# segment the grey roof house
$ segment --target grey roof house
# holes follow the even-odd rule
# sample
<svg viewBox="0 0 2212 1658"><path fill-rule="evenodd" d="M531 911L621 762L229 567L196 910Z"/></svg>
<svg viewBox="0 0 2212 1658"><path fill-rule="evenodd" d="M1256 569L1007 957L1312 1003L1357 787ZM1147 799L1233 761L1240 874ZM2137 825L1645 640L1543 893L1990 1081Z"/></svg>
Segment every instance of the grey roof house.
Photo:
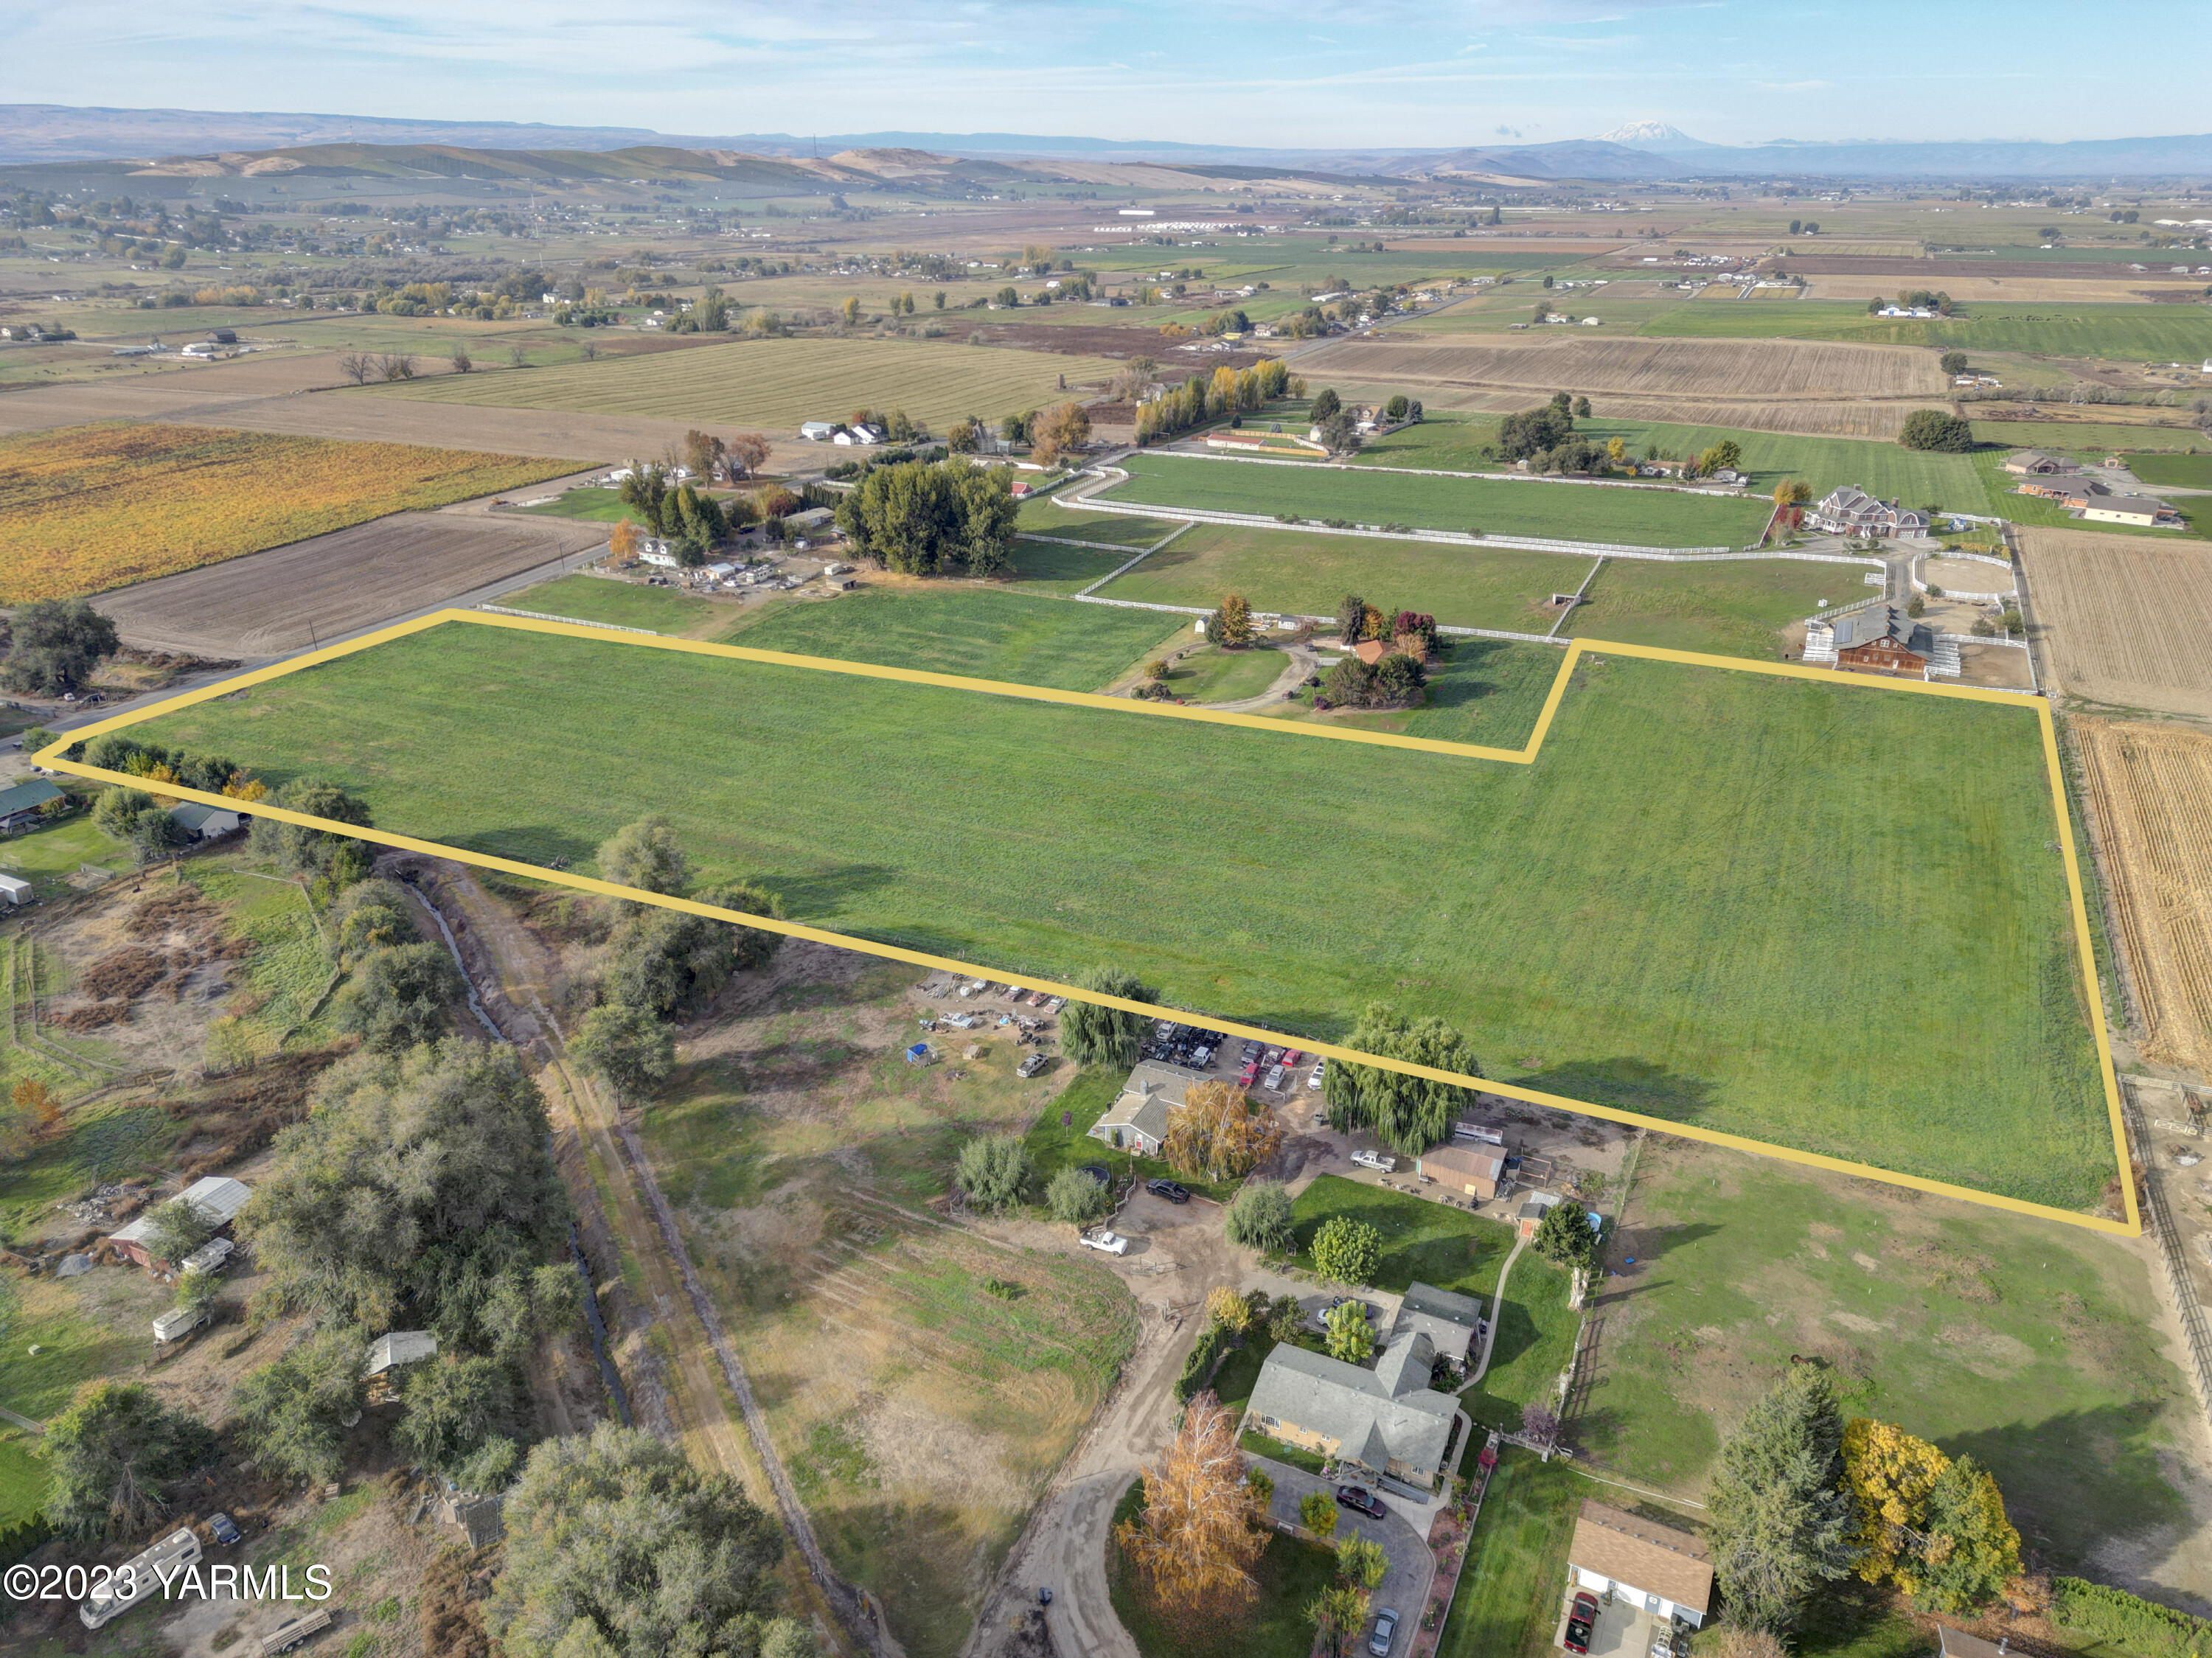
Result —
<svg viewBox="0 0 2212 1658"><path fill-rule="evenodd" d="M1119 1096L1088 1131L1089 1135L1120 1149L1133 1150L1146 1156L1158 1156L1167 1132L1169 1110L1182 1103L1189 1084L1202 1079L1200 1072L1155 1061L1146 1061L1134 1067Z"/></svg>
<svg viewBox="0 0 2212 1658"><path fill-rule="evenodd" d="M1354 1467L1378 1479L1385 1476L1425 1490L1433 1488L1443 1471L1459 1407L1456 1399L1429 1388L1430 1368L1437 1350L1427 1336L1418 1332L1393 1341L1372 1370L1288 1344L1276 1345L1262 1367L1248 1407L1247 1424L1271 1436Z"/></svg>
<svg viewBox="0 0 2212 1658"><path fill-rule="evenodd" d="M1480 1300L1420 1283L1413 1283L1407 1290L1389 1334L1392 1352L1415 1333L1428 1339L1435 1354L1464 1364L1486 1312Z"/></svg>
<svg viewBox="0 0 2212 1658"><path fill-rule="evenodd" d="M35 777L0 790L0 829L14 829L36 822L44 805L64 797L64 792L48 780Z"/></svg>

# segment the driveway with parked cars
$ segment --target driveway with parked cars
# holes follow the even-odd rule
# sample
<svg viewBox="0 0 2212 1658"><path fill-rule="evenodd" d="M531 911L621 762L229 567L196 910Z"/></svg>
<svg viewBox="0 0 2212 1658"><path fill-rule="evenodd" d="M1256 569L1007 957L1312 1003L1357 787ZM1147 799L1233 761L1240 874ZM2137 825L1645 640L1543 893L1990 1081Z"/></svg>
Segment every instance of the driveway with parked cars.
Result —
<svg viewBox="0 0 2212 1658"><path fill-rule="evenodd" d="M1402 1655L1409 1648L1410 1624L1425 1606L1434 1576L1434 1560L1422 1530L1387 1503L1381 1518L1337 1501L1338 1536L1358 1533L1380 1545L1389 1559L1389 1572L1370 1600L1374 1612L1392 1608L1401 1614L1391 1651ZM1279 1521L1297 1523L1299 1502L1310 1492L1324 1491L1334 1501L1340 1485L1269 1458L1255 1459L1276 1483L1270 1503L1270 1515ZM1356 1650L1367 1651L1373 1625L1360 1634Z"/></svg>

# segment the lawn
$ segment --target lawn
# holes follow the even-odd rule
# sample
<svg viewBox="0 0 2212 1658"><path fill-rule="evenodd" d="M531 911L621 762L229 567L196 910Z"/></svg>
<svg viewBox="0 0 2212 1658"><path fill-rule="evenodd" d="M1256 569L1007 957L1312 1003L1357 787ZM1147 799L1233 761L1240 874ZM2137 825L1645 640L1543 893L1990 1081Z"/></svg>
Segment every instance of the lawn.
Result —
<svg viewBox="0 0 2212 1658"><path fill-rule="evenodd" d="M2212 489L2212 453L2133 453L2127 456L2130 470L2142 482L2152 486Z"/></svg>
<svg viewBox="0 0 2212 1658"><path fill-rule="evenodd" d="M88 811L63 819L51 827L0 838L0 871L30 881L39 899L51 900L73 892L66 878L77 873L81 864L92 864L118 872L131 867L129 849L96 828ZM69 778L56 780L74 791L97 793L97 786L88 786Z"/></svg>
<svg viewBox="0 0 2212 1658"><path fill-rule="evenodd" d="M1498 1273L1515 1241L1513 1227L1424 1198L1333 1175L1323 1175L1301 1193L1293 1206L1297 1266L1311 1272L1310 1239L1326 1219L1341 1213L1375 1227L1382 1237L1382 1260L1372 1288L1400 1294L1416 1281L1492 1302ZM1487 1373L1462 1396L1471 1418L1483 1426L1518 1428L1521 1407L1548 1394L1572 1354L1579 1316L1567 1306L1567 1277L1530 1250L1524 1250L1510 1273Z"/></svg>
<svg viewBox="0 0 2212 1658"><path fill-rule="evenodd" d="M1025 500L1018 510L1018 530L1033 535L1046 535L1127 548L1132 554L1164 538L1176 528L1176 522L1061 507L1042 492Z"/></svg>
<svg viewBox="0 0 2212 1658"><path fill-rule="evenodd" d="M902 1645L917 1658L951 1658L969 1634L976 1604L1030 1509L1118 1375L1136 1336L1135 1306L1116 1277L1093 1260L1012 1248L931 1221L924 1206L945 1191L959 1145L975 1134L1022 1127L1053 1092L1049 1078L1018 1079L1017 1044L982 1032L981 1057L916 1069L900 1056L913 1031L912 969L870 962L856 974L800 975L711 1027L642 1116L644 1142L696 1262L744 1363L776 1444L836 1568L878 1596Z"/></svg>
<svg viewBox="0 0 2212 1658"><path fill-rule="evenodd" d="M1476 528L1487 534L1668 548L1741 547L1757 540L1771 511L1771 502L1661 489L1369 472L1358 469L1296 467L1164 454L1131 456L1121 464L1131 477L1102 497L1122 503L1324 519L1460 531Z"/></svg>
<svg viewBox="0 0 2212 1658"><path fill-rule="evenodd" d="M617 489L587 486L568 489L550 501L514 509L527 514L612 524L627 519L641 524L645 521L636 509L623 504Z"/></svg>
<svg viewBox="0 0 2212 1658"><path fill-rule="evenodd" d="M486 369L467 376L438 376L350 395L392 396L481 405L567 410L793 428L810 418L841 418L855 407L898 410L940 430L970 414L988 420L1067 399L1056 386L1063 374L1070 386L1109 380L1119 365L1112 360L977 347L939 340L766 338L529 370Z"/></svg>
<svg viewBox="0 0 2212 1658"><path fill-rule="evenodd" d="M2064 357L2100 356L2122 360L2193 360L2212 352L2212 319L2201 307L2090 302L1972 303L1961 315L1942 319L1885 319L1868 314L1864 302L1801 301L1780 306L1689 301L1658 310L1641 322L1635 331L1644 336L1698 338L1770 337L1851 341ZM1607 304L1601 298L1580 307L1605 314Z"/></svg>
<svg viewBox="0 0 2212 1658"><path fill-rule="evenodd" d="M1261 648L1231 651L1208 646L1179 660L1164 682L1176 697L1193 702L1229 701L1249 698L1266 691L1290 665L1290 659L1280 650Z"/></svg>
<svg viewBox="0 0 2212 1658"><path fill-rule="evenodd" d="M1133 551L1103 551L1035 540L1025 536L1016 537L1012 550L1012 580L1027 591L1066 594L1079 592L1104 579L1133 556Z"/></svg>
<svg viewBox="0 0 2212 1658"><path fill-rule="evenodd" d="M2029 1547L2057 1570L2087 1567L2116 1540L2188 1523L2186 1508L2160 1468L2186 1436L2194 1398L2163 1346L2145 1260L2118 1243L2057 1224L2007 1216L1666 1139L1647 1145L1595 1315L1604 1320L1593 1387L1568 1432L1612 1477L1699 1496L1719 1440L1797 1353L1832 1364L1849 1412L1887 1419L1991 1468Z"/></svg>
<svg viewBox="0 0 2212 1658"><path fill-rule="evenodd" d="M784 606L741 621L720 637L746 647L890 665L957 675L1074 690L1099 689L1154 651L1171 632L1186 631L1188 624L1156 612L1091 605L971 586L926 589L872 587L832 599Z"/></svg>
<svg viewBox="0 0 2212 1658"><path fill-rule="evenodd" d="M1827 606L1855 602L1881 591L1864 583L1865 567L1780 560L1713 564L1668 564L1617 558L1606 563L1569 619L1565 632L1581 637L1772 660L1781 651L1782 629Z"/></svg>
<svg viewBox="0 0 2212 1658"><path fill-rule="evenodd" d="M1458 1024L1493 1077L2076 1209L2095 1203L2113 1157L2035 721L2029 708L1899 693L1871 682L1802 681L1616 657L1583 663L1537 762L1521 767L1291 737L454 621L140 726L149 738L233 755L275 784L311 770L362 795L380 827L527 861L590 870L597 845L643 811L667 812L704 880L743 876L779 890L793 918L1027 976L1066 977L1103 960L1127 964L1166 999L1318 1037L1344 1034L1371 999ZM1264 774L1264 811L1235 780Z"/></svg>
<svg viewBox="0 0 2212 1658"><path fill-rule="evenodd" d="M100 592L334 531L405 509L434 507L562 473L567 463L388 443L367 443L173 425L104 423L0 436L0 604Z"/></svg>
<svg viewBox="0 0 2212 1658"><path fill-rule="evenodd" d="M2030 446L2098 458L2111 452L2140 452L2153 446L2180 452L2203 440L2203 434L2187 426L2162 427L2140 423L2053 420L1972 420L1970 423L1978 444L1999 446L2008 452ZM2018 482L2007 476L2006 483Z"/></svg>
<svg viewBox="0 0 2212 1658"><path fill-rule="evenodd" d="M1113 1611L1146 1658L1308 1658L1316 1641L1313 1625L1305 1619L1305 1608L1334 1582L1334 1558L1332 1552L1277 1532L1272 1535L1255 1570L1257 1599L1213 1622L1195 1625L1166 1619L1152 1608L1136 1583L1121 1564L1117 1546L1109 1540L1107 1572ZM1115 1512L1115 1526L1140 1516L1144 1507L1144 1483L1139 1478L1125 1492Z"/></svg>
<svg viewBox="0 0 2212 1658"><path fill-rule="evenodd" d="M1438 1658L1546 1658L1550 1652L1566 1578L1567 1553L1581 1501L1601 1492L1563 1461L1546 1462L1529 1452L1508 1447L1493 1470L1437 1650Z"/></svg>
<svg viewBox="0 0 2212 1658"><path fill-rule="evenodd" d="M734 620L739 613L734 605L722 604L673 590L586 574L572 574L504 595L497 602L508 608L568 617L585 623L639 628L674 635L690 635L719 619Z"/></svg>

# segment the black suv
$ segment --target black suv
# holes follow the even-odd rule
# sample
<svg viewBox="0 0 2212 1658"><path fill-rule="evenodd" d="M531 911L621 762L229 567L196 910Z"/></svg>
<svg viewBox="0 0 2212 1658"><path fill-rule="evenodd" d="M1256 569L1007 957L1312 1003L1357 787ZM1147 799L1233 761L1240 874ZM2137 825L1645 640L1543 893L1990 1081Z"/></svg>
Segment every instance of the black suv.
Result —
<svg viewBox="0 0 2212 1658"><path fill-rule="evenodd" d="M1158 1178L1148 1182L1146 1189L1153 1194L1179 1205L1188 1201L1190 1194L1187 1188L1176 1182L1164 1178Z"/></svg>

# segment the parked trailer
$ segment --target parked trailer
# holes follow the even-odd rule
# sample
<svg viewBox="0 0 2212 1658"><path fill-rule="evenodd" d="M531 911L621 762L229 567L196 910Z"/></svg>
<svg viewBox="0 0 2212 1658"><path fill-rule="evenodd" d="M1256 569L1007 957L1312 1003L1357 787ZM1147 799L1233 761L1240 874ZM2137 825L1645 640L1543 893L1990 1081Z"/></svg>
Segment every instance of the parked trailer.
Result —
<svg viewBox="0 0 2212 1658"><path fill-rule="evenodd" d="M199 1563L203 1553L197 1534L189 1527L183 1527L164 1538L115 1570L113 1575L94 1588L79 1606L79 1617L87 1628L96 1630L143 1601L162 1599L162 1581Z"/></svg>

